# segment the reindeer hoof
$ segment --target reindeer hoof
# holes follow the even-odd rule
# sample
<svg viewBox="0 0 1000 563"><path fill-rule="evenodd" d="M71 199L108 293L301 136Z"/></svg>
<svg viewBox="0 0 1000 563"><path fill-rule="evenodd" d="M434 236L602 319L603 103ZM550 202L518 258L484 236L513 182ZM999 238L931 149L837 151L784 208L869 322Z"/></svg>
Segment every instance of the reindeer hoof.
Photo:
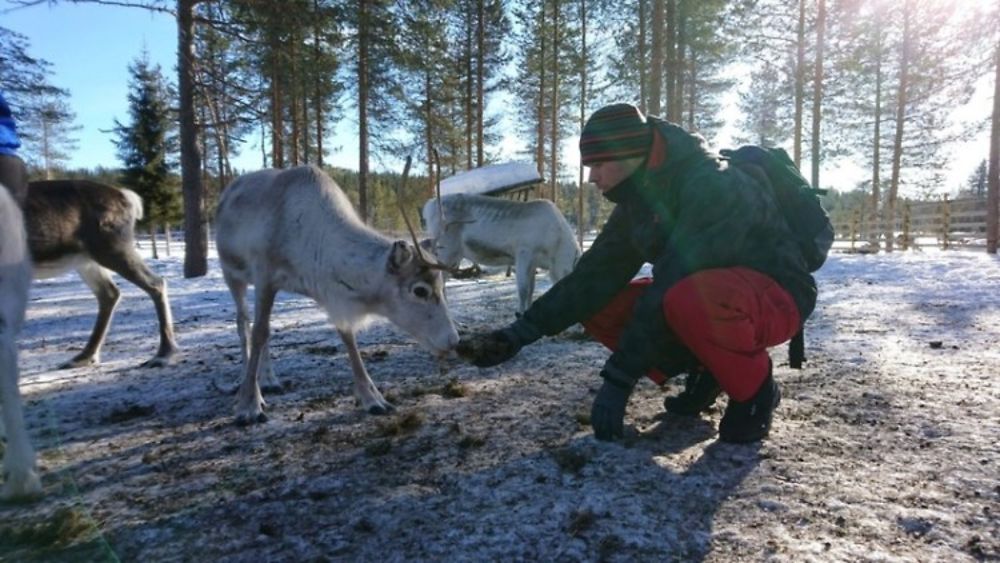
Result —
<svg viewBox="0 0 1000 563"><path fill-rule="evenodd" d="M29 502L41 498L42 494L42 489L41 482L37 473L33 470L21 471L4 473L5 483L0 489L0 500L7 502Z"/></svg>
<svg viewBox="0 0 1000 563"><path fill-rule="evenodd" d="M269 394L281 394L285 392L286 388L285 383L277 383L261 384L261 392Z"/></svg>
<svg viewBox="0 0 1000 563"><path fill-rule="evenodd" d="M369 407L368 412L370 415L384 416L396 411L396 407L390 403L386 402L381 404L376 404Z"/></svg>
<svg viewBox="0 0 1000 563"><path fill-rule="evenodd" d="M147 368L160 368L172 365L176 362L176 354L173 352L163 355L158 355L143 363L140 367Z"/></svg>
<svg viewBox="0 0 1000 563"><path fill-rule="evenodd" d="M236 426L241 427L247 427L254 424L263 423L267 422L268 418L267 415L262 412L256 415L237 415L235 422Z"/></svg>
<svg viewBox="0 0 1000 563"><path fill-rule="evenodd" d="M61 370L65 370L96 365L100 362L95 357L91 356L82 357L78 356L59 365L57 369Z"/></svg>

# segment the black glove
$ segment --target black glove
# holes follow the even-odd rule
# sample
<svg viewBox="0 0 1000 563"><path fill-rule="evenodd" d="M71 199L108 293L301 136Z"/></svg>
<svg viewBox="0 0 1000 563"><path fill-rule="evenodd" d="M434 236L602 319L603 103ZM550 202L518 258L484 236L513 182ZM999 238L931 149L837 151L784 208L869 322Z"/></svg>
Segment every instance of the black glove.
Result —
<svg viewBox="0 0 1000 563"><path fill-rule="evenodd" d="M604 382L598 392L591 409L591 425L598 440L606 441L623 438L623 422L626 406L637 379L625 373L609 362L601 372Z"/></svg>
<svg viewBox="0 0 1000 563"><path fill-rule="evenodd" d="M522 317L508 327L483 334L475 334L470 337L461 339L456 349L458 355L479 367L491 367L507 361L518 353L523 346L531 343L541 337L541 332Z"/></svg>

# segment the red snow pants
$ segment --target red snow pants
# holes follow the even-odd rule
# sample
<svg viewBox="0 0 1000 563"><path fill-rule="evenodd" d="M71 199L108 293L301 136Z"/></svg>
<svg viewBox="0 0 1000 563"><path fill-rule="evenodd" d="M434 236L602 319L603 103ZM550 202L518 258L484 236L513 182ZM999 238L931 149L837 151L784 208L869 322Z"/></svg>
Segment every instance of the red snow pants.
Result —
<svg viewBox="0 0 1000 563"><path fill-rule="evenodd" d="M768 276L747 268L736 267L699 271L681 280L665 293L662 305L666 323L680 340L716 379L723 390L736 401L747 401L754 395L768 375L769 365L768 347L777 345L792 338L799 329L799 314L792 298L780 285ZM630 318L635 302L645 287L652 283L652 278L642 278L633 281L603 309L582 324L588 333L613 351L617 348L619 336ZM646 376L661 385L667 378L654 368Z"/></svg>

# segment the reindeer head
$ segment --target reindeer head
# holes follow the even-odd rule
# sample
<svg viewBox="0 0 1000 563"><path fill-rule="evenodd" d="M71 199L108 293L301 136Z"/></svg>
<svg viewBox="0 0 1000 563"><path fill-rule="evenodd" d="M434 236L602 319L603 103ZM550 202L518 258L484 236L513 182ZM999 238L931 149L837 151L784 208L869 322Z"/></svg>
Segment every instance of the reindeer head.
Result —
<svg viewBox="0 0 1000 563"><path fill-rule="evenodd" d="M429 267L413 245L403 240L393 242L387 260L387 273L389 277L389 287L380 312L434 353L444 355L457 345L458 336L448 310L444 292L444 281L439 269Z"/></svg>

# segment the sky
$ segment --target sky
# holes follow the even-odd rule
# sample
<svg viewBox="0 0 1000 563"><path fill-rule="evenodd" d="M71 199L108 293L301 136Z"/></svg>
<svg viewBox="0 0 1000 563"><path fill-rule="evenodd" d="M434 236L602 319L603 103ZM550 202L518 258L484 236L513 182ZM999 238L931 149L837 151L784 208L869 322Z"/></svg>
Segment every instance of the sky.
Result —
<svg viewBox="0 0 1000 563"><path fill-rule="evenodd" d="M46 4L14 10L7 2L0 2L0 24L30 38L30 54L52 63L52 83L70 91L70 103L77 116L79 148L72 156L70 167L119 166L110 132L115 120L127 120L128 67L145 49L153 64L159 64L167 77L176 81L176 25L171 17L139 9L66 3ZM946 192L966 182L975 167L987 157L988 137L985 131L973 141L953 148ZM329 146L335 147L327 159L327 164L357 170L356 123L349 115L337 125ZM824 164L821 176L823 183L841 191L849 191L867 175L861 166L848 159ZM237 168L247 170L261 168L259 134L249 137L240 157L233 160ZM963 114L987 116L993 84L984 80L974 101L961 110ZM501 160L524 160L518 154L524 145L510 133L500 146ZM575 136L562 144L563 161L575 170L579 162ZM734 130L725 127L716 138L708 140L714 148L730 145ZM401 167L402 163L391 157L371 163L376 170ZM735 123L737 110L732 105L725 116L728 122ZM504 113L511 131L509 111Z"/></svg>

